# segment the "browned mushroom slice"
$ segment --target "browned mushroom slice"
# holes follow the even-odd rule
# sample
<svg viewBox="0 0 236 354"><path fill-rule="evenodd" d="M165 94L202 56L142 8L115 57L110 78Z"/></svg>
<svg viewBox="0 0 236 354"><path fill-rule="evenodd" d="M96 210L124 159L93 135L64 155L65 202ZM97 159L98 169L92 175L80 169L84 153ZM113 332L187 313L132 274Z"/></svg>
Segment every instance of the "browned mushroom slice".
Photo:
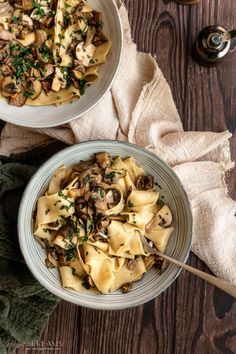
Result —
<svg viewBox="0 0 236 354"><path fill-rule="evenodd" d="M51 91L52 93L51 88L51 83L48 81L41 81L42 87L46 94L50 94Z"/></svg>
<svg viewBox="0 0 236 354"><path fill-rule="evenodd" d="M72 71L76 79L78 80L82 78L83 78L84 74L85 73L81 73L83 72L76 70L74 70Z"/></svg>
<svg viewBox="0 0 236 354"><path fill-rule="evenodd" d="M0 29L0 39L7 41L11 41L15 39L16 39L16 37L15 33L12 33L4 29Z"/></svg>
<svg viewBox="0 0 236 354"><path fill-rule="evenodd" d="M102 13L97 11L93 11L92 14L93 12L93 20L97 23L101 22L102 20Z"/></svg>
<svg viewBox="0 0 236 354"><path fill-rule="evenodd" d="M44 70L43 75L44 73L44 78L45 78L53 74L54 72L54 68L53 64L49 63L44 66Z"/></svg>
<svg viewBox="0 0 236 354"><path fill-rule="evenodd" d="M19 18L21 17L19 16L21 16L23 12L22 13L22 9L16 9L15 11L14 9L13 16Z"/></svg>
<svg viewBox="0 0 236 354"><path fill-rule="evenodd" d="M6 13L9 9L10 12L11 7L8 1L3 2L5 1L1 2L0 5L0 14Z"/></svg>
<svg viewBox="0 0 236 354"><path fill-rule="evenodd" d="M12 75L12 71L10 67L6 64L2 64L0 68L1 74L4 76L8 76ZM0 54L1 56L1 52Z"/></svg>
<svg viewBox="0 0 236 354"><path fill-rule="evenodd" d="M100 166L104 169L109 166L110 166L111 162L111 158L110 155L106 152L102 152L100 153L99 153L95 155L96 159L96 160Z"/></svg>
<svg viewBox="0 0 236 354"><path fill-rule="evenodd" d="M78 164L73 167L73 170L80 173L86 171L94 164L94 160L89 160L87 161L82 161Z"/></svg>
<svg viewBox="0 0 236 354"><path fill-rule="evenodd" d="M5 97L9 97L13 96L21 91L20 90L19 85L17 85L16 80L11 77L12 76L8 76L4 78L1 83L1 87L2 95Z"/></svg>
<svg viewBox="0 0 236 354"><path fill-rule="evenodd" d="M54 77L52 82L51 89L56 92L60 91L61 87L61 82L59 78L58 77Z"/></svg>
<svg viewBox="0 0 236 354"><path fill-rule="evenodd" d="M95 35L92 43L97 47L101 45L105 42L107 42L107 37L101 32L100 32Z"/></svg>
<svg viewBox="0 0 236 354"><path fill-rule="evenodd" d="M110 208L114 207L116 205L120 202L121 196L118 190L117 190L113 188L109 189L107 189L106 192L106 200Z"/></svg>
<svg viewBox="0 0 236 354"><path fill-rule="evenodd" d="M96 30L94 26L89 26L87 31L86 38L84 45L86 47L90 44L91 44L96 33Z"/></svg>
<svg viewBox="0 0 236 354"><path fill-rule="evenodd" d="M33 22L31 18L27 15L26 14L22 14L20 18L20 22L22 25L27 27L31 29L33 28Z"/></svg>
<svg viewBox="0 0 236 354"><path fill-rule="evenodd" d="M136 181L136 185L137 189L143 190L152 189L153 189L154 185L154 177L150 175L146 175L148 176L139 176Z"/></svg>
<svg viewBox="0 0 236 354"><path fill-rule="evenodd" d="M39 46L45 43L47 39L47 34L44 30L40 29L37 29L35 32L35 44Z"/></svg>
<svg viewBox="0 0 236 354"><path fill-rule="evenodd" d="M16 95L10 98L9 103L9 104L14 106L21 107L25 104L26 100L26 98L22 92L21 92Z"/></svg>
<svg viewBox="0 0 236 354"><path fill-rule="evenodd" d="M22 8L25 10L31 10L33 7L33 0L22 0Z"/></svg>
<svg viewBox="0 0 236 354"><path fill-rule="evenodd" d="M108 210L108 205L106 200L97 199L94 201L94 205L99 212L102 212Z"/></svg>
<svg viewBox="0 0 236 354"><path fill-rule="evenodd" d="M40 81L35 79L36 78L30 78L28 87L30 95L30 99L33 100L35 99L41 94L42 90L42 85Z"/></svg>

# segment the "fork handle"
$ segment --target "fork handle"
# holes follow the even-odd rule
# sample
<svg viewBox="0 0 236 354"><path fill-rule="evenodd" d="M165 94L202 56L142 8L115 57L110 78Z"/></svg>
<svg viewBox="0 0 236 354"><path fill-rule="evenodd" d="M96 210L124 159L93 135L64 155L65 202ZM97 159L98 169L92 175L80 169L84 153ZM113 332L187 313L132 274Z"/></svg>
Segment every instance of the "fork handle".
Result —
<svg viewBox="0 0 236 354"><path fill-rule="evenodd" d="M161 257L188 271L208 282L227 293L233 297L236 298L236 286L233 285L221 279L209 274L199 270L184 263L178 261L168 256L158 252Z"/></svg>

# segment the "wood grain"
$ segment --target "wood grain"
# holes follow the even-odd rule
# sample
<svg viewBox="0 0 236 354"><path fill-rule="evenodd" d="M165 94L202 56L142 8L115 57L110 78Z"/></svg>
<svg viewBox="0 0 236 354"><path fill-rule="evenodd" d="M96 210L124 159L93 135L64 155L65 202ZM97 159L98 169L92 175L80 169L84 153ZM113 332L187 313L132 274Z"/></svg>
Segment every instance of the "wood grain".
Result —
<svg viewBox="0 0 236 354"><path fill-rule="evenodd" d="M183 271L174 284L163 294L156 299L142 306L124 311L109 312L95 311L78 307L62 301L52 315L40 341L29 346L17 350L15 354L31 353L38 354L42 353L47 354L57 353L66 354L181 354L236 354L236 304L232 298L192 275ZM232 45L232 51L221 64L214 68L200 67L191 57L191 49L197 34L204 27L211 24L219 24L228 30L236 28L236 0L203 0L196 6L181 6L169 0L124 0L128 10L134 39L139 49L156 55L158 63L171 87L174 99L186 130L210 130L218 132L228 128L234 135L231 141L231 149L234 160L236 156L236 137L235 133L236 119L236 45ZM204 271L210 270L191 253L188 263ZM229 178L231 196L236 197L235 183L236 179L235 169ZM33 350L33 345L38 348Z"/></svg>

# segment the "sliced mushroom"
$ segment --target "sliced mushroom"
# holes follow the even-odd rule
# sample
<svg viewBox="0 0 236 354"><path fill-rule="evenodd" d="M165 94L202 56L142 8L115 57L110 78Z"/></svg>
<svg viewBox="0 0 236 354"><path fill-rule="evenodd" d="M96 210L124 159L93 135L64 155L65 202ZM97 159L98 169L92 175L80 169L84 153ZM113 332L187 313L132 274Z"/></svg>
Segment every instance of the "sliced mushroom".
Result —
<svg viewBox="0 0 236 354"><path fill-rule="evenodd" d="M89 26L87 31L86 38L84 45L84 47L88 47L88 44L89 46L92 42L96 32L96 30L94 26Z"/></svg>
<svg viewBox="0 0 236 354"><path fill-rule="evenodd" d="M9 103L9 104L14 106L21 107L25 104L27 98L26 98L22 92L19 93L14 96L10 98Z"/></svg>
<svg viewBox="0 0 236 354"><path fill-rule="evenodd" d="M42 91L42 85L40 81L35 79L36 78L30 78L29 82L28 83L29 92L33 94L30 97L31 101L32 100L36 99L41 93Z"/></svg>
<svg viewBox="0 0 236 354"><path fill-rule="evenodd" d="M21 21L22 25L27 27L31 29L33 28L33 22L31 18L27 15L26 14L22 14L20 18L20 23Z"/></svg>
<svg viewBox="0 0 236 354"><path fill-rule="evenodd" d="M0 39L7 41L11 41L15 39L16 39L16 37L15 33L12 33L4 29L0 29Z"/></svg>
<svg viewBox="0 0 236 354"><path fill-rule="evenodd" d="M84 47L84 42L80 42L76 47L76 57L80 63L87 67L88 66L89 66L90 61L92 58L95 52L96 48L93 44L90 44L86 47Z"/></svg>
<svg viewBox="0 0 236 354"><path fill-rule="evenodd" d="M48 81L41 81L42 87L46 94L49 95L51 93L53 93L53 91L51 91L51 83Z"/></svg>
<svg viewBox="0 0 236 354"><path fill-rule="evenodd" d="M41 78L41 74L39 70L35 68L32 68L31 75L32 76L36 77L37 78Z"/></svg>
<svg viewBox="0 0 236 354"><path fill-rule="evenodd" d="M152 189L153 189L154 185L154 177L150 175L146 175L148 176L139 176L136 181L136 185L137 189L143 190Z"/></svg>
<svg viewBox="0 0 236 354"><path fill-rule="evenodd" d="M35 50L37 57L39 61L44 63L46 64L47 62L48 64L49 58L46 54L45 56L41 50L40 49L42 48L35 48Z"/></svg>
<svg viewBox="0 0 236 354"><path fill-rule="evenodd" d="M4 78L1 83L1 87L2 93L4 97L9 97L13 96L21 91L20 90L20 89L16 82L11 76L8 76Z"/></svg>
<svg viewBox="0 0 236 354"><path fill-rule="evenodd" d="M12 75L12 71L10 67L6 64L2 64L0 68L1 73L3 76L7 76Z"/></svg>
<svg viewBox="0 0 236 354"><path fill-rule="evenodd" d="M109 189L107 189L106 192L106 200L109 206L112 207L118 204L120 200L121 196L118 190L117 190L113 188Z"/></svg>
<svg viewBox="0 0 236 354"><path fill-rule="evenodd" d="M53 64L48 63L48 65L47 63L44 67L44 73L43 71L44 75L44 79L45 78L53 74L54 72L54 68Z"/></svg>
<svg viewBox="0 0 236 354"><path fill-rule="evenodd" d="M8 1L4 1L6 2L1 2L0 5L0 14L1 14L7 11L8 9L9 11L9 7L10 5Z"/></svg>
<svg viewBox="0 0 236 354"><path fill-rule="evenodd" d="M105 200L97 199L94 201L94 205L99 212L105 211L109 209L108 208L107 201Z"/></svg>
<svg viewBox="0 0 236 354"><path fill-rule="evenodd" d="M27 46L29 46L35 42L35 34L36 33L32 32L28 34L27 34L24 39L17 39L17 41L21 44L26 47Z"/></svg>
<svg viewBox="0 0 236 354"><path fill-rule="evenodd" d="M100 166L104 169L109 166L111 165L111 159L110 155L106 152L103 152L99 153L95 155L96 159L96 160Z"/></svg>
<svg viewBox="0 0 236 354"><path fill-rule="evenodd" d="M37 29L35 32L35 44L39 46L45 43L47 39L47 34L44 30L40 29Z"/></svg>
<svg viewBox="0 0 236 354"><path fill-rule="evenodd" d="M22 0L22 6L24 10L31 10L33 7L33 0Z"/></svg>
<svg viewBox="0 0 236 354"><path fill-rule="evenodd" d="M56 92L60 91L61 87L61 82L59 78L58 77L54 77L52 82L51 89L52 90Z"/></svg>
<svg viewBox="0 0 236 354"><path fill-rule="evenodd" d="M102 21L102 13L97 11L93 11L92 14L93 12L93 18L96 23L98 23Z"/></svg>
<svg viewBox="0 0 236 354"><path fill-rule="evenodd" d="M22 10L20 9L16 9L15 11L14 9L13 16L19 18L20 18L20 17L22 14Z"/></svg>
<svg viewBox="0 0 236 354"><path fill-rule="evenodd" d="M84 74L82 72L75 70L73 70L73 73L76 79L78 79L78 80L84 77Z"/></svg>

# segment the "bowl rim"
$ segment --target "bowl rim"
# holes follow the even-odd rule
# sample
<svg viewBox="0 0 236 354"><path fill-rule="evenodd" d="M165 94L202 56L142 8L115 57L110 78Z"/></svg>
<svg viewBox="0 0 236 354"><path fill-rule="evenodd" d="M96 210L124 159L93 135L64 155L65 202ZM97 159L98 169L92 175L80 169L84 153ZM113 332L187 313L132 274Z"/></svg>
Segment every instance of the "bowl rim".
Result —
<svg viewBox="0 0 236 354"><path fill-rule="evenodd" d="M78 114L73 117L62 119L64 120L60 122L50 123L50 120L46 125L44 124L39 123L32 125L29 123L25 123L20 120L16 122L11 119L13 118L7 118L1 117L2 120L8 123L10 123L14 124L18 126L39 129L44 128L48 128L57 127L66 124L75 120L83 116L89 112L91 110L96 107L98 103L100 103L105 96L111 88L117 76L120 67L122 55L123 53L124 44L124 40L123 27L120 14L119 9L115 1L116 0L110 0L110 5L114 7L113 8L116 14L118 23L118 27L117 27L120 39L118 59L114 73L114 74L110 82L107 87L103 93L99 98L99 99L86 109L85 109L80 113ZM35 108L31 105L31 109ZM41 106L44 107L48 107L46 106ZM50 105L48 106L52 106L54 105Z"/></svg>
<svg viewBox="0 0 236 354"><path fill-rule="evenodd" d="M23 193L18 213L17 228L18 239L22 255L29 270L36 280L51 293L64 300L75 304L82 307L98 310L120 310L140 306L160 296L166 289L170 287L180 274L183 269L178 267L173 264L175 272L168 282L158 294L151 294L144 299L135 303L117 307L109 306L108 302L106 308L99 307L99 303L95 306L91 304L87 305L81 304L76 301L66 299L63 295L63 287L59 290L52 289L48 284L47 278L39 277L38 273L26 257L24 251L23 237L21 236L20 221L24 212L24 205L26 201L25 197L31 189L31 185L36 178L40 175L40 172L58 156L63 155L65 151L73 150L75 146L88 145L92 143L110 143L119 145L135 147L151 155L165 165L171 173L176 179L180 186L184 195L187 208L189 228L187 235L185 246L186 250L181 261L186 263L190 253L192 243L193 227L193 217L191 204L182 182L174 171L166 162L153 152L130 142L105 139L99 140L92 140L75 144L64 148L54 154L40 166L30 179Z"/></svg>

